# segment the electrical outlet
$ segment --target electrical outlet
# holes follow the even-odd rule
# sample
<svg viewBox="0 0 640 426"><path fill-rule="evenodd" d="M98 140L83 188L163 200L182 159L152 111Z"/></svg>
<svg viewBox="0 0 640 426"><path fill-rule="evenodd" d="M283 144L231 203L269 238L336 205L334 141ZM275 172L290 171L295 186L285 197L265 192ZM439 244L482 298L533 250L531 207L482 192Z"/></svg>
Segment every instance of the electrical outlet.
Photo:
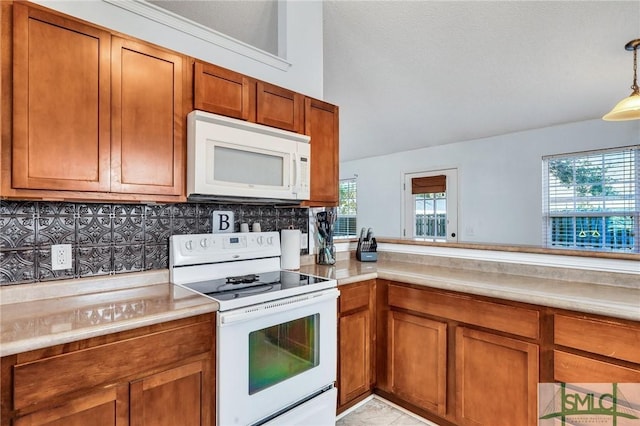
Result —
<svg viewBox="0 0 640 426"><path fill-rule="evenodd" d="M51 260L52 270L61 270L68 269L72 268L72 259L71 244L60 244L56 245L51 245Z"/></svg>

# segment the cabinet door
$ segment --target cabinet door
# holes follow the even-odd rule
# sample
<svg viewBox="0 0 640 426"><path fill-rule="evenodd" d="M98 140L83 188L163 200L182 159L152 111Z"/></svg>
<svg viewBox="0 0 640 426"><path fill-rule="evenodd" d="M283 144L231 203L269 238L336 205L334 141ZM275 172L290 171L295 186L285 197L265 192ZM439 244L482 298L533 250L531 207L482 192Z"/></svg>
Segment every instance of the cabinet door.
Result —
<svg viewBox="0 0 640 426"><path fill-rule="evenodd" d="M311 98L305 98L305 133L311 137L311 185L310 190L311 196L310 201L304 204L315 206L337 206L339 201L339 110L337 106Z"/></svg>
<svg viewBox="0 0 640 426"><path fill-rule="evenodd" d="M39 425L54 426L84 426L88 425L103 426L124 426L128 424L128 390L126 386L106 388L51 408L43 409L16 419L13 424L17 426L35 426Z"/></svg>
<svg viewBox="0 0 640 426"><path fill-rule="evenodd" d="M185 125L186 117L182 109L183 56L142 43L114 37L112 51L112 176L111 191L116 192L167 195L180 195L183 191Z"/></svg>
<svg viewBox="0 0 640 426"><path fill-rule="evenodd" d="M14 106L13 115L12 188L92 191L109 191L110 143L110 34L102 30L17 2L14 5L14 26L13 45L14 53L13 92Z"/></svg>
<svg viewBox="0 0 640 426"><path fill-rule="evenodd" d="M217 66L196 61L194 65L194 104L196 109L244 120L255 121L256 107L256 82L248 77L238 73Z"/></svg>
<svg viewBox="0 0 640 426"><path fill-rule="evenodd" d="M394 311L389 313L388 339L389 381L393 393L406 401L443 416L446 411L446 378L447 324L408 314Z"/></svg>
<svg viewBox="0 0 640 426"><path fill-rule="evenodd" d="M371 387L371 314L368 309L344 316L339 319L339 381L338 385L339 397L339 405L343 405L356 397L368 392Z"/></svg>
<svg viewBox="0 0 640 426"><path fill-rule="evenodd" d="M303 132L304 97L300 94L265 82L257 81L257 100L256 121L257 123L279 128L299 133Z"/></svg>
<svg viewBox="0 0 640 426"><path fill-rule="evenodd" d="M210 390L206 388L212 384L206 381L206 365L208 365L203 361L188 364L132 382L130 391L131 397L131 426L173 426L177 425L186 426L192 426L211 425Z"/></svg>
<svg viewBox="0 0 640 426"><path fill-rule="evenodd" d="M463 425L473 425L510 426L514 425L533 426L537 424L538 349L537 345L480 331L459 327L456 331L456 401L458 424Z"/></svg>

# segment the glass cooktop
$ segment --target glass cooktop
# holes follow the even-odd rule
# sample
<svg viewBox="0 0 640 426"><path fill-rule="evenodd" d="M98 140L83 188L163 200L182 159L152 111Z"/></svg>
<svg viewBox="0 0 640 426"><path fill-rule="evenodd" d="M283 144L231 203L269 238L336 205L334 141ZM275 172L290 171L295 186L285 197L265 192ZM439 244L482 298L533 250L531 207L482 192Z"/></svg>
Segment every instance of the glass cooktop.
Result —
<svg viewBox="0 0 640 426"><path fill-rule="evenodd" d="M263 273L240 275L224 278L181 284L185 287L218 301L221 309L249 305L278 299L286 297L315 291L336 286L336 281L302 273L283 270Z"/></svg>

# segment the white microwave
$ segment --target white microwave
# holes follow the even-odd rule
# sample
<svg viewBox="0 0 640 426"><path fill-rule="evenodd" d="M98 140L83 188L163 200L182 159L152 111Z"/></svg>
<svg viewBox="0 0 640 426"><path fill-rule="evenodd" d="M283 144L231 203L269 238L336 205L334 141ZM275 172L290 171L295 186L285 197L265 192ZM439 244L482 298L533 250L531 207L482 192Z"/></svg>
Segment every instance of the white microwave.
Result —
<svg viewBox="0 0 640 426"><path fill-rule="evenodd" d="M196 110L187 115L187 193L190 198L221 199L260 199L300 201L310 199L310 153L309 136L299 134L253 123Z"/></svg>

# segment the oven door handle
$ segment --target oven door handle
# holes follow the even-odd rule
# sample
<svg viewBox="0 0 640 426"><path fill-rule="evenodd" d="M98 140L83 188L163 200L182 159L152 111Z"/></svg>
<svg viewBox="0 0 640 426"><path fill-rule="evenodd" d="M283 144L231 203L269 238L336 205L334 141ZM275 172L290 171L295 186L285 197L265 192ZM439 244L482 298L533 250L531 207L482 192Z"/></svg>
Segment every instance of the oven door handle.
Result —
<svg viewBox="0 0 640 426"><path fill-rule="evenodd" d="M292 297L265 303L260 305L246 307L226 312L219 312L218 319L219 325L223 327L226 325L250 320L310 305L333 299L337 299L340 293L336 288L326 290Z"/></svg>

